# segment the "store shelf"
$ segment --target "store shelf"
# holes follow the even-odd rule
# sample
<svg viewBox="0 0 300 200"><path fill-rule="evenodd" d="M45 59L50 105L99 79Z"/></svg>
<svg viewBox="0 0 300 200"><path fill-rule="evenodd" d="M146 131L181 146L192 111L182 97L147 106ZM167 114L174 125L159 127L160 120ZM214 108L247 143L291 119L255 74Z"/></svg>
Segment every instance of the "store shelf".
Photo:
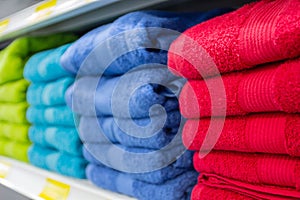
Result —
<svg viewBox="0 0 300 200"><path fill-rule="evenodd" d="M85 180L80 180L62 176L58 174L43 170L30 165L25 163L20 162L15 160L0 156L0 184L18 193L23 196L27 197L30 199L42 200L44 198L38 197L42 194L48 193L48 194L53 195L62 194L62 199L71 200L80 200L84 199L93 200L133 200L135 199L122 195L118 194L96 187L89 182ZM68 194L64 194L64 188L69 188ZM51 181L57 181L58 183L53 185Z"/></svg>

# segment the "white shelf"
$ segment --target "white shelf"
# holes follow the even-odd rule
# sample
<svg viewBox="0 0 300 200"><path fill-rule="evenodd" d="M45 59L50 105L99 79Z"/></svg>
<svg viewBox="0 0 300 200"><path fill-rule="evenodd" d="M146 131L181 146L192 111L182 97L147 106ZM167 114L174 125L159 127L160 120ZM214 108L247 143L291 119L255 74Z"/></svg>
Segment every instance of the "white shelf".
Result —
<svg viewBox="0 0 300 200"><path fill-rule="evenodd" d="M42 200L39 196L45 189L47 184L47 179L52 179L60 182L70 186L70 190L69 194L66 199L69 200L81 200L85 199L90 200L134 200L133 198L112 192L96 187L86 180L80 180L62 176L58 174L47 171L12 159L0 156L0 170L8 172L5 177L0 179L0 184L1 184L31 199Z"/></svg>

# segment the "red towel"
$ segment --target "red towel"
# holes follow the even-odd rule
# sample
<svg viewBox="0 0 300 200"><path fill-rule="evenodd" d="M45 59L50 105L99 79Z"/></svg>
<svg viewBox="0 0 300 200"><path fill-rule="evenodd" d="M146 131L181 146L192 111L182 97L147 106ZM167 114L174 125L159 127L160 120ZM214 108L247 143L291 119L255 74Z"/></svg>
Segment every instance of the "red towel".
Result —
<svg viewBox="0 0 300 200"><path fill-rule="evenodd" d="M246 70L241 72L237 72L226 74L221 77L217 77L205 80L192 80L186 83L181 92L180 97L180 105L181 113L187 118L197 118L207 116L211 116L211 102L210 93L206 84L213 85L222 79L226 91L225 100L221 98L214 101L216 112L214 115L221 115L222 112L225 106L221 101L226 101L227 105L226 115L243 115L252 112L281 111L292 113L300 112L300 57L294 60L290 60L283 63L276 63L250 70ZM215 88L210 91L218 93L219 88Z"/></svg>
<svg viewBox="0 0 300 200"><path fill-rule="evenodd" d="M191 28L186 31L172 43L169 53L168 65L174 73L185 77L189 79L197 79L201 78L198 72L193 65L199 70L204 72L203 77L215 75L216 71L211 69L212 65L207 58L207 54L211 58L221 73L249 68L260 64L277 61L300 56L300 4L299 0L266 0L246 5L235 11L212 19ZM187 37L193 39L194 43L190 42ZM172 51L178 54L171 53Z"/></svg>
<svg viewBox="0 0 300 200"><path fill-rule="evenodd" d="M300 156L300 114L270 113L268 114L257 114L234 117L226 117L224 125L221 134L214 148L216 150L238 151L243 152L257 152L277 154L288 154L292 156ZM184 145L191 150L199 150L207 133L210 123L214 123L221 124L223 121L219 118L204 118L202 119L190 119L185 123L182 136Z"/></svg>
<svg viewBox="0 0 300 200"><path fill-rule="evenodd" d="M206 174L213 174L221 176L227 178L249 183L263 185L270 185L284 187L288 187L294 190L300 190L300 158L295 158L288 156L281 155L261 154L256 154L238 153L222 151L213 151L215 152L210 152L207 156L201 159L199 157L199 153L194 153L194 166L197 171Z"/></svg>
<svg viewBox="0 0 300 200"><path fill-rule="evenodd" d="M199 176L198 184L193 190L191 200L202 200L207 199L212 200L216 199L229 200L235 199L248 200L252 199L263 200L261 199L268 200L282 200L293 199L295 200L300 198L300 192L294 189L286 187L271 186L265 185L261 185L257 184L257 185L226 178L213 174L206 174L204 173Z"/></svg>

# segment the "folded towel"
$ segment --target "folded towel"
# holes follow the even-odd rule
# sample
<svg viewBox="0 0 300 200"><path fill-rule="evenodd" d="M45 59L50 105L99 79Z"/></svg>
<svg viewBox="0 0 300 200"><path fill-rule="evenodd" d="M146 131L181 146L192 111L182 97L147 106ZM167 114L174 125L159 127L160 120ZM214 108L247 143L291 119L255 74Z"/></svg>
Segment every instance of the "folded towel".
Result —
<svg viewBox="0 0 300 200"><path fill-rule="evenodd" d="M15 123L25 124L28 123L26 119L26 109L28 108L28 104L25 102L22 102L18 103L0 103L0 120L3 121Z"/></svg>
<svg viewBox="0 0 300 200"><path fill-rule="evenodd" d="M103 142L107 139L113 143L121 144L125 146L132 147L137 147L155 149L159 149L170 143L173 138L175 134L179 134L179 128L181 121L181 116L179 111L174 111L167 114L167 118L165 122L163 116L155 116L151 120L156 121L159 123L152 123L152 127L145 127L151 122L150 118L134 119L136 120L131 121L131 119L118 119L119 123L119 126L113 117L101 117L97 118L93 117L81 117L78 128L79 130L81 141L90 143L95 142L99 143ZM146 128L141 132L140 132L128 122L136 123L137 126L142 126ZM134 133L139 133L139 137L135 137Z"/></svg>
<svg viewBox="0 0 300 200"><path fill-rule="evenodd" d="M26 91L29 84L29 82L24 79L20 79L20 80L14 82L10 82L0 85L0 102L5 102L18 103L24 101L26 101Z"/></svg>
<svg viewBox="0 0 300 200"><path fill-rule="evenodd" d="M199 183L212 187L224 189L228 189L230 190L255 199L269 199L280 200L293 199L295 200L300 198L300 192L298 187L298 189L285 187L279 187L266 185L256 184L251 184L243 182L236 180L234 180L213 174L208 174L204 173L200 175L199 179Z"/></svg>
<svg viewBox="0 0 300 200"><path fill-rule="evenodd" d="M82 143L75 128L58 127L36 126L31 126L28 134L30 139L32 143L42 146L56 149L57 150L68 153L72 155L78 156L82 155Z"/></svg>
<svg viewBox="0 0 300 200"><path fill-rule="evenodd" d="M159 11L140 11L127 14L119 18L109 25L102 26L91 31L82 37L71 46L62 57L61 63L64 68L75 74L77 73L83 62L89 56L93 49L101 44L105 48L97 48L102 53L96 55L98 59L89 59L84 68L80 72L81 75L98 75L104 73L105 75L114 76L123 74L135 67L147 63L157 63L166 64L167 60L167 50L170 44L179 34L177 31L181 32L190 27L196 24L229 11L229 9L217 9L208 12L186 13L178 13ZM110 64L108 69L104 72L106 64ZM118 52L127 53L119 56ZM117 36L112 40L108 39L114 36ZM111 64L105 61L114 61ZM166 51L160 51L156 49L161 49ZM117 43L118 48L114 48ZM158 29L153 29L154 26ZM150 29L144 29L148 27ZM172 33L170 29L174 31ZM114 58L119 57L118 59Z"/></svg>
<svg viewBox="0 0 300 200"><path fill-rule="evenodd" d="M160 199L169 200L185 200L189 199L188 192L192 186L196 183L197 175L196 171L190 171L183 174L179 176L174 179L169 180L164 183L156 185L157 184L151 184L133 179L132 177L128 175L109 168L97 166L98 165L89 164L86 170L86 172L88 179L98 186L112 191L122 193L136 198L142 200L162 200Z"/></svg>
<svg viewBox="0 0 300 200"><path fill-rule="evenodd" d="M38 125L49 125L53 126L57 125L70 126L75 126L74 123L73 114L71 110L66 106L46 107L36 106L31 106L27 109L26 116L29 122Z"/></svg>
<svg viewBox="0 0 300 200"><path fill-rule="evenodd" d="M13 158L24 162L28 162L28 159L27 152L31 144L28 142L18 142L11 140L6 139L4 138L0 138L0 155L1 155Z"/></svg>
<svg viewBox="0 0 300 200"><path fill-rule="evenodd" d="M218 71L222 73L249 68L260 64L292 58L300 56L300 12L300 5L298 0L277 0L275 1L260 1L245 6L233 12L215 18L195 26L186 31L172 43L169 51L168 60L168 65L173 72L190 79L197 79L201 78L200 71L203 77L215 75Z"/></svg>
<svg viewBox="0 0 300 200"><path fill-rule="evenodd" d="M24 68L24 77L28 80L32 82L45 82L54 81L54 80L68 76L72 75L64 69L62 67L60 64L60 59L62 55L71 44L67 44L60 47L44 51L37 53L30 57L30 58L26 63L25 67Z"/></svg>
<svg viewBox="0 0 300 200"><path fill-rule="evenodd" d="M36 166L44 169L53 171L59 173L63 175L69 176L77 178L85 178L85 170L87 163L84 159L80 157L72 156L66 153L62 153L49 148L44 148L41 146L37 145L33 145L29 148L28 153L28 155L30 163Z"/></svg>
<svg viewBox="0 0 300 200"><path fill-rule="evenodd" d="M214 148L217 150L224 150L244 152L257 152L277 154L288 154L292 156L300 156L300 115L298 114L270 113L271 114L257 114L235 117L226 117L224 125L221 134ZM183 142L188 149L193 150L199 150L206 136L210 123L222 124L223 120L219 118L204 118L202 119L188 120L185 124L183 130Z"/></svg>
<svg viewBox="0 0 300 200"><path fill-rule="evenodd" d="M219 152L215 152L210 152L207 156L202 159L199 158L199 153L195 153L194 158L194 166L196 170L202 174L215 174L221 176L225 178L233 179L253 184L264 185L270 185L277 186L288 187L294 190L300 190L300 159L282 155L262 154L255 154L237 153L221 151Z"/></svg>
<svg viewBox="0 0 300 200"><path fill-rule="evenodd" d="M96 160L98 160L105 165L120 171L131 173L141 173L155 171L172 164L172 166L177 168L192 169L192 162L193 152L184 150L186 149L181 145L176 146L154 151L149 149L141 148L131 148L119 145L114 144L100 143L85 143L84 146Z"/></svg>
<svg viewBox="0 0 300 200"><path fill-rule="evenodd" d="M206 84L212 85L219 81L223 81L226 92L226 99L218 99L214 102L216 114L217 115L223 112L225 105L221 102L226 101L227 106L226 109L226 115L243 115L251 112L282 111L291 113L300 112L300 69L299 67L300 61L299 57L297 59L284 62L285 63L277 63L251 70L227 74L221 77L212 78L207 80L192 80L187 83L182 90L179 101L180 103L181 113L188 118L199 118L199 116L211 116L211 104L210 93ZM214 92L218 92L218 88L214 88Z"/></svg>
<svg viewBox="0 0 300 200"><path fill-rule="evenodd" d="M13 41L10 45L0 52L0 84L15 80L21 79L23 76L23 70L25 63L29 56L37 52L55 47L75 40L77 38L73 35L67 34L56 34L56 35L36 37L25 37L19 38Z"/></svg>
<svg viewBox="0 0 300 200"><path fill-rule="evenodd" d="M20 124L8 123L0 121L0 137L3 138L3 137L9 139L9 140L13 140L19 142L29 142L28 133L29 125L27 124Z"/></svg>
<svg viewBox="0 0 300 200"><path fill-rule="evenodd" d="M84 77L77 80L75 82L68 90L66 94L66 101L70 108L75 112L82 115L89 116L111 116L123 118L142 118L149 117L149 109L156 104L163 106L166 112L174 110L178 110L178 101L174 93L179 93L184 81L183 79L178 79L166 70L166 68L156 64L147 67L143 70L139 70L129 73L124 76L111 78L103 77L99 80L95 77ZM152 115L161 115L163 111L160 108L156 109L152 109ZM162 85L154 84L151 83L159 83ZM171 88L174 92L170 91Z"/></svg>
<svg viewBox="0 0 300 200"><path fill-rule="evenodd" d="M66 104L65 99L65 93L68 88L74 81L74 79L70 77L66 77L68 78L62 78L55 81L50 82L46 83L34 83L29 86L26 96L27 96L27 100L30 105L39 106L47 106L64 105Z"/></svg>
<svg viewBox="0 0 300 200"><path fill-rule="evenodd" d="M160 184L168 180L173 179L178 176L188 171L189 171L193 170L192 165L190 168L186 168L176 167L176 164L171 164L167 166L157 170L149 171L151 172L139 173L123 173L129 175L134 179L153 184ZM86 160L91 163L102 167L106 167L105 165L98 160L85 148L83 148L83 154Z"/></svg>

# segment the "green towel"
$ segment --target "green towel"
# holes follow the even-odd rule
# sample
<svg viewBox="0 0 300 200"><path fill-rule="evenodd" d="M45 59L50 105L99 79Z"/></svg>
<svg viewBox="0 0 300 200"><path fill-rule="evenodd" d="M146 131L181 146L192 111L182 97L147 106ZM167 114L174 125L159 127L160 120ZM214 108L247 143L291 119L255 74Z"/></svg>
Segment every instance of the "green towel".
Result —
<svg viewBox="0 0 300 200"><path fill-rule="evenodd" d="M12 140L22 142L29 142L28 132L30 125L28 124L20 124L8 123L1 121L0 122L0 137L6 138Z"/></svg>
<svg viewBox="0 0 300 200"><path fill-rule="evenodd" d="M8 46L0 52L0 84L15 80L21 79L23 76L23 70L26 60L32 55L37 52L48 49L52 48L74 41L76 38L76 36L68 34L56 34L56 35L37 37L25 37L19 38L15 40Z"/></svg>
<svg viewBox="0 0 300 200"><path fill-rule="evenodd" d="M20 80L12 82L10 82L0 85L0 102L7 102L16 103L24 101L26 101L26 91L29 85L29 83L28 81L24 79L20 79Z"/></svg>
<svg viewBox="0 0 300 200"><path fill-rule="evenodd" d="M27 153L29 148L31 144L29 142L27 143L16 142L14 141L8 140L4 138L0 138L0 155L6 156L9 157L25 162L29 162Z"/></svg>
<svg viewBox="0 0 300 200"><path fill-rule="evenodd" d="M27 102L22 102L18 103L0 103L0 121L4 121L8 122L24 124L28 123L26 119L26 111L28 107L28 106Z"/></svg>

